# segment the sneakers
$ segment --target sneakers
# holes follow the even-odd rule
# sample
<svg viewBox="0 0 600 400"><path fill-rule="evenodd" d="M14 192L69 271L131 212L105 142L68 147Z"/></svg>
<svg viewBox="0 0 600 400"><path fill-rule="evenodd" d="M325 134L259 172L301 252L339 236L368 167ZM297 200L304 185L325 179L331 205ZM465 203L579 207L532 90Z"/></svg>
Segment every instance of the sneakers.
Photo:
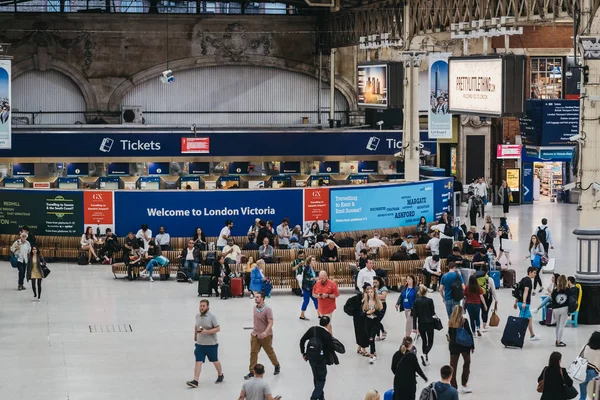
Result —
<svg viewBox="0 0 600 400"><path fill-rule="evenodd" d="M253 299L254 297L254 295L251 291L250 295L250 299Z"/></svg>
<svg viewBox="0 0 600 400"><path fill-rule="evenodd" d="M539 335L535 335L530 337L530 341L535 342L535 341L539 341L540 339Z"/></svg>
<svg viewBox="0 0 600 400"><path fill-rule="evenodd" d="M278 366L275 366L274 375L278 375L280 372L280 365L276 365Z"/></svg>
<svg viewBox="0 0 600 400"><path fill-rule="evenodd" d="M370 357L369 364L372 364L370 365L374 364L375 360L374 357Z"/></svg>
<svg viewBox="0 0 600 400"><path fill-rule="evenodd" d="M192 278L188 278L188 280L186 280L190 283L194 283L193 282Z"/></svg>
<svg viewBox="0 0 600 400"><path fill-rule="evenodd" d="M481 332L478 328L477 332L477 336L480 337L482 336Z"/></svg>
<svg viewBox="0 0 600 400"><path fill-rule="evenodd" d="M154 282L154 278L153 280L152 276L149 277L149 282Z"/></svg>
<svg viewBox="0 0 600 400"><path fill-rule="evenodd" d="M423 366L426 367L427 365L427 363L424 356L422 354L421 356L421 361Z"/></svg>
<svg viewBox="0 0 600 400"><path fill-rule="evenodd" d="M197 388L198 386L198 382L195 380L191 380L193 381L188 381L186 382L187 386L193 388Z"/></svg>
<svg viewBox="0 0 600 400"><path fill-rule="evenodd" d="M484 328L480 330L482 331L480 332L484 333L488 332L488 330Z"/></svg>
<svg viewBox="0 0 600 400"><path fill-rule="evenodd" d="M532 314L537 314L539 311L539 309L537 308L532 311L534 313Z"/></svg>
<svg viewBox="0 0 600 400"><path fill-rule="evenodd" d="M429 293L432 293L433 291L433 289L429 288L427 289Z"/></svg>
<svg viewBox="0 0 600 400"><path fill-rule="evenodd" d="M221 374L221 376L220 374L215 382L216 384L221 383L224 381L224 374Z"/></svg>
<svg viewBox="0 0 600 400"><path fill-rule="evenodd" d="M472 393L472 389L471 388L467 386L463 386L462 391L462 393Z"/></svg>
<svg viewBox="0 0 600 400"><path fill-rule="evenodd" d="M247 380L248 380L254 377L254 375L251 371L248 375L244 376L244 379Z"/></svg>

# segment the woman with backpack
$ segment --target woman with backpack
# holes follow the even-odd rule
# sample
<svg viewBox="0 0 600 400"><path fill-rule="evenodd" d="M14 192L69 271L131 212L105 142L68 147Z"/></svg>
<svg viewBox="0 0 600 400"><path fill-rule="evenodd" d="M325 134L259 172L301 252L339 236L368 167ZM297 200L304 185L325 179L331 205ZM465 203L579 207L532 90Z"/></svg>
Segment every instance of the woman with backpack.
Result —
<svg viewBox="0 0 600 400"><path fill-rule="evenodd" d="M463 308L457 304L454 308L448 323L448 329L450 360L451 366L455 372L452 377L451 384L455 389L458 389L456 377L458 370L457 368L459 359L462 355L463 361L463 366L461 378L462 390L463 393L471 393L472 391L467 385L469 380L471 356L475 349L474 344L473 334L469 326L469 322L464 317L464 313Z"/></svg>
<svg viewBox="0 0 600 400"><path fill-rule="evenodd" d="M493 248L494 240L497 235L497 231L495 225L494 225L492 220L491 215L486 215L485 218L485 223L483 228L484 236L484 243L487 247L487 245L491 245Z"/></svg>
<svg viewBox="0 0 600 400"><path fill-rule="evenodd" d="M365 332L369 342L370 348L369 356L370 358L369 363L373 365L377 358L376 355L375 338L379 330L382 308L383 310L383 305L377 295L373 287L369 286L365 288L362 303L362 310L365 315Z"/></svg>
<svg viewBox="0 0 600 400"><path fill-rule="evenodd" d="M499 226L498 230L500 237L500 252L498 258L499 262L504 254L505 254L508 265L512 265L510 258L510 248L505 248L503 244L505 243L504 240L512 240L512 234L508 225L506 217L501 217Z"/></svg>
<svg viewBox="0 0 600 400"><path fill-rule="evenodd" d="M487 305L485 297L483 295L483 289L479 286L478 279L475 275L471 275L469 278L468 284L465 289L465 308L469 315L472 333L476 331L478 336L481 337L480 325L481 323L480 317L482 306L487 312Z"/></svg>
<svg viewBox="0 0 600 400"><path fill-rule="evenodd" d="M406 317L406 321L405 336L410 336L411 332L414 332L413 323L413 318L411 312L415 302L418 288L419 287L415 288L415 283L416 281L413 275L408 275L406 279L406 285L400 294L396 304L396 310L400 312L400 311L404 311Z"/></svg>
<svg viewBox="0 0 600 400"><path fill-rule="evenodd" d="M487 332L487 325L489 316L489 312L493 301L494 303L494 311L497 310L498 302L494 280L489 276L489 270L486 268L481 271L476 273L477 280L478 284L483 291L483 295L485 302L481 303L481 307L483 307L482 314L483 327L481 331L483 333Z"/></svg>
<svg viewBox="0 0 600 400"><path fill-rule="evenodd" d="M555 333L556 339L555 343L556 347L566 347L566 344L562 342L562 336L566 325L569 318L568 313L568 307L569 289L567 285L567 278L565 275L561 275L558 279L556 286L551 295L552 301L552 316L556 322Z"/></svg>
<svg viewBox="0 0 600 400"><path fill-rule="evenodd" d="M394 400L414 400L416 395L416 374L418 374L427 382L428 380L421 368L419 364L416 356L413 351L413 342L412 337L408 336L403 339L401 347L393 356L391 366L392 373L394 374Z"/></svg>
<svg viewBox="0 0 600 400"><path fill-rule="evenodd" d="M531 266L535 267L538 271L535 277L534 282L534 287L532 293L533 297L535 293L536 288L537 290L538 282L540 287L539 292L543 291L543 285L540 277L542 258L545 254L544 248L538 237L536 235L532 235L530 241L528 249L529 251L529 256L527 256L523 259L531 259Z"/></svg>
<svg viewBox="0 0 600 400"><path fill-rule="evenodd" d="M560 352L553 352L550 356L548 364L543 370L537 380L538 384L537 391L542 394L540 400L565 400L573 397L567 397L565 391L566 387L572 387L573 383L566 370L561 365L562 356Z"/></svg>
<svg viewBox="0 0 600 400"><path fill-rule="evenodd" d="M415 301L412 312L413 316L413 331L417 329L422 339L422 350L421 361L423 366L429 365L428 353L431 351L434 340L435 325L434 316L436 315L434 303L432 299L427 297L428 291L426 286L420 286L418 298Z"/></svg>

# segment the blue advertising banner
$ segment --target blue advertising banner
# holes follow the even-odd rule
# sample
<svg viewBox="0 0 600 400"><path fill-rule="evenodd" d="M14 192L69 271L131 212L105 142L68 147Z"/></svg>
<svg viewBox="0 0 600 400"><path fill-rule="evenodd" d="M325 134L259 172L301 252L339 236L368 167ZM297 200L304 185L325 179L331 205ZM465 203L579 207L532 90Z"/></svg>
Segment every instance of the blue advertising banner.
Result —
<svg viewBox="0 0 600 400"><path fill-rule="evenodd" d="M151 175L169 175L169 169L170 167L169 162L156 162L154 163L149 163L148 166L148 173Z"/></svg>
<svg viewBox="0 0 600 400"><path fill-rule="evenodd" d="M196 174L200 175L209 174L210 172L210 163L208 162L190 162L188 165L188 170L189 174Z"/></svg>
<svg viewBox="0 0 600 400"><path fill-rule="evenodd" d="M433 204L434 212L434 219L439 220L443 212L446 212L452 215L453 213L452 207L453 203L452 201L454 190L454 178L448 178L444 179L441 179L429 181L429 182L433 182L434 188L434 200Z"/></svg>
<svg viewBox="0 0 600 400"><path fill-rule="evenodd" d="M280 165L280 174L300 174L301 168L301 163L298 161L290 161L286 162L281 162Z"/></svg>
<svg viewBox="0 0 600 400"><path fill-rule="evenodd" d="M522 204L533 204L533 176L534 178L533 169L533 162L523 162L522 167Z"/></svg>
<svg viewBox="0 0 600 400"><path fill-rule="evenodd" d="M254 157L258 154L265 156L363 156L392 155L402 149L402 131L362 131L352 130L350 131L296 131L274 132L230 131L216 132L202 132L197 134L209 139L209 150L200 155L210 157ZM183 157L187 154L182 151L182 138L187 138L189 133L166 132L110 133L79 132L75 133L36 133L25 130L20 130L12 134L12 150L0 149L0 158L31 157L95 157L100 158L137 157ZM425 147L435 155L436 143L424 143ZM420 131L420 141L427 141L427 131ZM344 143L338 146L315 145L315 143ZM86 140L81 140L83 134Z"/></svg>
<svg viewBox="0 0 600 400"><path fill-rule="evenodd" d="M330 208L331 216L330 225L332 231L345 231L388 228L417 224L421 216L432 222L434 215L434 183L415 183L411 184L359 188L353 189L330 189Z"/></svg>
<svg viewBox="0 0 600 400"><path fill-rule="evenodd" d="M89 174L89 164L87 163L70 163L68 164L67 165L67 176L88 176Z"/></svg>
<svg viewBox="0 0 600 400"><path fill-rule="evenodd" d="M196 227L201 227L207 236L217 236L228 219L234 221L233 236L244 236L257 217L266 220L273 220L277 225L285 217L289 218L291 225L302 224L303 198L301 189L272 190L264 189L260 190L244 190L242 197L238 191L193 191L171 192L149 192L123 191L115 192L115 211L116 231L119 236L124 236L130 231L137 232L141 224L147 224L156 233L160 226L165 226L172 237L192 236Z"/></svg>

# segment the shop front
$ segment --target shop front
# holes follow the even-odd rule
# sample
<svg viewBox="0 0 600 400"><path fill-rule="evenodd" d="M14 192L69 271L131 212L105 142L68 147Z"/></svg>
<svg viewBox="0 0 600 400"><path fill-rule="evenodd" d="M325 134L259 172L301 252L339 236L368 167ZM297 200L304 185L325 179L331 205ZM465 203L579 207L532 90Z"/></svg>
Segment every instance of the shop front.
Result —
<svg viewBox="0 0 600 400"><path fill-rule="evenodd" d="M571 164L574 152L574 147L528 147L523 150L522 163L523 189L523 203L530 204L535 201L546 202L568 202L568 193L563 191L563 185L569 182L572 174Z"/></svg>

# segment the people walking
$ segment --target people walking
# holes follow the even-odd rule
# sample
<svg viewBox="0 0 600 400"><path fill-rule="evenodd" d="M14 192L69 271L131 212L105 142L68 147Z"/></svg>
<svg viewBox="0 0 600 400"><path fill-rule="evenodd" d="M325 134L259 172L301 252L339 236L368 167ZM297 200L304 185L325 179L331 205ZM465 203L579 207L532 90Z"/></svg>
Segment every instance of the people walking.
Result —
<svg viewBox="0 0 600 400"><path fill-rule="evenodd" d="M39 302L41 297L42 287L42 280L44 279L44 275L42 270L42 266L45 262L44 258L36 246L33 246L29 258L28 258L26 275L27 281L31 281L32 288L34 296L33 300Z"/></svg>
<svg viewBox="0 0 600 400"><path fill-rule="evenodd" d="M552 235L550 229L548 225L548 221L545 217L541 221L541 225L537 227L535 234L543 246L546 255L550 254L549 253L549 249L554 249Z"/></svg>
<svg viewBox="0 0 600 400"><path fill-rule="evenodd" d="M493 302L494 306L494 311L497 310L498 304L496 289L494 281L489 275L489 270L486 268L481 271L475 273L479 287L482 289L485 302L481 304L482 309L481 311L483 326L481 332L487 332L487 325L489 317L489 313Z"/></svg>
<svg viewBox="0 0 600 400"><path fill-rule="evenodd" d="M452 377L451 384L455 389L458 389L456 375L459 373L457 368L459 359L462 355L463 361L463 367L461 377L462 393L471 393L472 391L468 384L470 373L471 354L473 354L475 349L473 337L473 333L466 318L464 318L464 313L463 309L460 305L456 305L452 313L448 323L448 327L450 363L455 372Z"/></svg>
<svg viewBox="0 0 600 400"><path fill-rule="evenodd" d="M550 355L548 364L542 371L537 380L538 384L538 392L541 390L542 395L540 400L565 400L573 397L567 397L565 391L567 387L572 387L573 381L561 364L562 356L560 352L554 352Z"/></svg>
<svg viewBox="0 0 600 400"><path fill-rule="evenodd" d="M509 207L511 200L512 197L511 190L508 186L506 180L503 180L501 186L498 191L498 195L501 205L502 203L504 216L506 218L509 212Z"/></svg>
<svg viewBox="0 0 600 400"><path fill-rule="evenodd" d="M394 400L414 400L416 395L416 374L418 374L427 382L428 380L419 364L416 356L413 351L413 342L412 337L408 336L403 339L401 347L393 356L391 366L392 373L394 374Z"/></svg>
<svg viewBox="0 0 600 400"><path fill-rule="evenodd" d="M312 256L308 258L307 263L302 264L302 267L299 263L299 268L302 268L302 286L303 302L301 308L301 313L299 318L302 320L309 320L305 317L305 313L311 299L313 303L318 316L319 316L318 305L318 300L312 296L314 286L317 280L317 273L315 270L317 262L315 257Z"/></svg>
<svg viewBox="0 0 600 400"><path fill-rule="evenodd" d="M215 383L223 383L224 377L221 364L218 358L218 346L217 333L220 332L220 326L215 316L210 311L210 304L208 300L204 299L200 301L199 312L196 316L194 341L195 339L195 360L194 379L185 383L190 387L197 388L199 379L203 364L207 357L209 362L212 362L216 369L217 373L217 379Z"/></svg>
<svg viewBox="0 0 600 400"><path fill-rule="evenodd" d="M422 339L422 350L421 361L423 366L429 365L428 355L432 348L434 341L435 324L434 317L436 315L434 303L432 299L427 297L428 292L426 286L421 286L419 289L419 293L412 310L413 316L413 332L417 330L418 326L418 331Z"/></svg>
<svg viewBox="0 0 600 400"><path fill-rule="evenodd" d="M532 235L530 241L528 249L530 254L523 259L529 258L531 262L531 266L536 268L537 272L535 277L533 289L532 293L535 297L535 290L537 289L538 283L540 287L539 292L543 291L543 286L540 276L542 260L542 256L545 256L544 248L537 235Z"/></svg>
<svg viewBox="0 0 600 400"><path fill-rule="evenodd" d="M357 354L367 357L370 355L366 350L366 348L369 344L365 329L365 315L362 310L362 304L363 294L357 293L356 295L349 298L344 305L344 312L353 318L353 324L355 337L355 341L357 345Z"/></svg>
<svg viewBox="0 0 600 400"><path fill-rule="evenodd" d="M18 270L18 291L25 290L24 283L26 268L31 250L30 244L27 240L28 235L24 232L22 232L17 240L11 245L10 250L12 254L16 257L16 267Z"/></svg>
<svg viewBox="0 0 600 400"><path fill-rule="evenodd" d="M532 287L532 282L536 277L538 270L534 267L529 267L527 270L527 276L522 279L519 284L518 298L515 299L514 305L514 309L519 311L519 317L528 319L529 321L528 327L530 334L530 341L539 341L540 339L539 335L535 335L532 323L532 315L530 310L531 298L533 292Z"/></svg>
<svg viewBox="0 0 600 400"><path fill-rule="evenodd" d="M509 226L508 226L506 217L500 217L500 223L498 227L498 231L500 236L500 251L498 256L498 260L500 263L503 255L507 258L506 259L508 265L512 265L510 258L510 253L512 249L512 239L513 237Z"/></svg>
<svg viewBox="0 0 600 400"><path fill-rule="evenodd" d="M280 364L273 349L273 332L272 330L274 322L273 312L269 306L265 304L265 297L263 293L259 291L254 294L255 306L253 310L253 329L251 333L250 342L251 345L250 356L249 374L243 378L247 380L254 377L254 369L258 360L258 354L263 348L274 368L274 375L280 374Z"/></svg>
<svg viewBox="0 0 600 400"><path fill-rule="evenodd" d="M416 292L419 288L415 288L416 281L413 275L408 275L406 279L406 285L400 294L396 304L396 310L400 312L403 310L406 318L405 333L405 337L411 335L415 328L413 326L412 308L413 308L416 298ZM428 289L424 286L426 291Z"/></svg>
<svg viewBox="0 0 600 400"><path fill-rule="evenodd" d="M460 304L464 297L464 291L465 287L462 275L457 269L456 263L450 262L448 266L449 271L441 278L440 293L442 300L445 305L448 317L451 315L456 305Z"/></svg>
<svg viewBox="0 0 600 400"><path fill-rule="evenodd" d="M435 383L434 387L436 395L435 400L459 400L458 393L456 389L452 387L451 382L454 375L454 369L449 365L444 365L440 370L440 374L441 380Z"/></svg>
<svg viewBox="0 0 600 400"><path fill-rule="evenodd" d="M599 376L600 370L600 332L594 331L590 337L587 344L582 349L579 355L588 361L585 381L580 383L580 400L587 400L587 387L589 382Z"/></svg>
<svg viewBox="0 0 600 400"><path fill-rule="evenodd" d="M373 364L377 358L375 342L375 339L379 330L381 315L383 309L383 305L376 293L374 288L370 286L366 286L363 296L362 309L365 315L365 332L369 342L370 349L369 354L370 360L370 364Z"/></svg>
<svg viewBox="0 0 600 400"><path fill-rule="evenodd" d="M562 342L562 338L566 324L569 318L568 307L569 289L567 283L567 278L564 274L559 276L556 286L551 295L552 301L552 316L555 320L556 324L555 331L556 340L555 343L556 347L566 347L566 344Z"/></svg>
<svg viewBox="0 0 600 400"><path fill-rule="evenodd" d="M386 314L387 308L387 304L386 300L388 295L388 289L385 285L383 278L376 276L373 281L376 294L383 306L381 313L380 319L379 330L377 334L376 340L385 340L387 336L387 332L386 332L382 322Z"/></svg>
<svg viewBox="0 0 600 400"><path fill-rule="evenodd" d="M483 289L479 286L477 278L475 275L471 275L465 290L465 308L468 313L472 332L477 332L478 337L481 337L481 330L480 332L481 321L480 316L482 307L487 311L486 301L483 294Z"/></svg>
<svg viewBox="0 0 600 400"><path fill-rule="evenodd" d="M318 298L318 311L321 317L324 316L328 316L331 322L333 313L336 308L336 298L340 295L337 283L329 279L327 273L324 271L319 271L319 280L313 287L313 297ZM332 326L331 323L327 326L328 331L332 334Z"/></svg>
<svg viewBox="0 0 600 400"><path fill-rule="evenodd" d="M328 317L322 317L319 321L319 326L314 326L308 329L300 340L300 351L304 360L309 362L313 376L314 389L310 398L312 400L324 400L324 388L326 383L327 369L327 365L339 364L338 358L335 352L333 337L326 328L330 322Z"/></svg>
<svg viewBox="0 0 600 400"><path fill-rule="evenodd" d="M263 378L265 371L263 364L256 364L253 369L251 375L252 375L243 385L238 400L280 400L282 396L273 396L270 388Z"/></svg>

